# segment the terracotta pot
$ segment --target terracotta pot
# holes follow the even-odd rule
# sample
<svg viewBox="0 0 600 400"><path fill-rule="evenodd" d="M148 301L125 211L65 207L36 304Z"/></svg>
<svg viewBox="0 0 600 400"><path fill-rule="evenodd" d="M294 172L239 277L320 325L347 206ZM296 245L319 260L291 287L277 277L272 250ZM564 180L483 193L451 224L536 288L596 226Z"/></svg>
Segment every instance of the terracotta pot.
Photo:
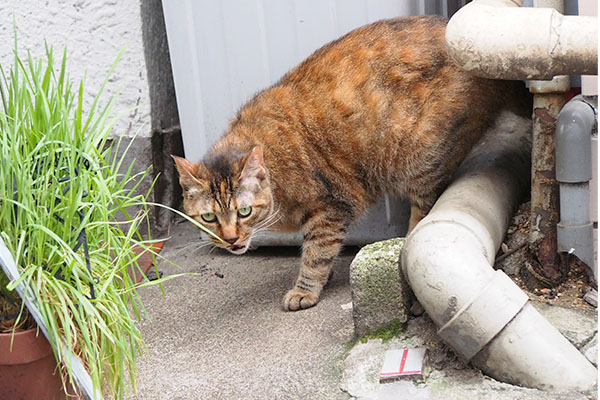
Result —
<svg viewBox="0 0 600 400"><path fill-rule="evenodd" d="M32 329L21 332L15 333L11 352L11 333L0 333L0 400L55 400L66 400L62 382L50 344L41 332L36 337L37 329ZM73 396L74 392L73 388L68 384L68 393ZM77 399L79 397L68 397Z"/></svg>

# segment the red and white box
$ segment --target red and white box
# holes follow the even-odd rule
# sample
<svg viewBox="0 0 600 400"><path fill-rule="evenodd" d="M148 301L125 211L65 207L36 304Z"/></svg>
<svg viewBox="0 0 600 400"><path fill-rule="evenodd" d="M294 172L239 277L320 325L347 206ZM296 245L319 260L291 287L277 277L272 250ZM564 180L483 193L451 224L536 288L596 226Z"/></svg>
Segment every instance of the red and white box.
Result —
<svg viewBox="0 0 600 400"><path fill-rule="evenodd" d="M427 352L427 348L415 348L413 349L394 349L386 351L382 369L380 375L380 382L388 381L407 377L413 379L425 379L428 373Z"/></svg>

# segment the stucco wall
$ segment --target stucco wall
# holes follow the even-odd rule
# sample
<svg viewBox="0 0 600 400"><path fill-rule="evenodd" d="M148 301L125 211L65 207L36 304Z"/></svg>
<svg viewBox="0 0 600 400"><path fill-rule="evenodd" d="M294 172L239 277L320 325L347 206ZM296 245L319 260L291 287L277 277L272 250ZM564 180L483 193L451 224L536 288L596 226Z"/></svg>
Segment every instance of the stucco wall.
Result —
<svg viewBox="0 0 600 400"><path fill-rule="evenodd" d="M130 137L138 131L141 137L151 136L150 117L150 101L143 43L139 1L112 0L2 0L0 3L0 62L5 70L12 65L13 36L13 15L18 29L19 52L22 56L26 56L26 50L30 50L34 57L44 56L44 39L55 48L55 56L61 57L64 46L68 51L68 62L70 77L75 83L83 78L87 70L85 93L88 102L96 94L113 62L121 49L128 47L108 84L103 99L108 100L109 96L120 92L114 108L114 113L120 116L112 135Z"/></svg>

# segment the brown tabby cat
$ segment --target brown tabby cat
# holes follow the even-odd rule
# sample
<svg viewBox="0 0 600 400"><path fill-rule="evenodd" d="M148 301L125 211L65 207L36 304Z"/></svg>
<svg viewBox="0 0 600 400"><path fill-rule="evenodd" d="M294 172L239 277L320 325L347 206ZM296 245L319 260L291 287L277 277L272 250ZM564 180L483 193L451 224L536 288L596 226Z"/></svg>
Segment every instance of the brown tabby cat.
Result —
<svg viewBox="0 0 600 400"><path fill-rule="evenodd" d="M406 196L411 202L410 229L426 215L467 153L503 107L526 111L528 95L521 83L479 79L456 68L446 54L444 37L446 22L442 17L425 16L384 20L355 30L318 50L274 85L258 94L244 106L230 124L227 132L199 164L174 156L180 177L186 213L216 233L223 241L214 240L214 244L240 255L248 249L253 232L269 224L280 230L301 230L304 235L302 266L294 287L284 297L284 310L306 309L316 304L350 225L372 204L387 192Z"/></svg>

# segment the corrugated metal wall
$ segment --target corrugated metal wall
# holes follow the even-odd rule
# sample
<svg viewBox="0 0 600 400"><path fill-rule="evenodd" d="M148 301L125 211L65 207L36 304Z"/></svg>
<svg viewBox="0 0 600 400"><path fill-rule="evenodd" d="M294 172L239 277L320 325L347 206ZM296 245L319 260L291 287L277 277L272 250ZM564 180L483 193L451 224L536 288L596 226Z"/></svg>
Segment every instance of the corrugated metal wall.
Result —
<svg viewBox="0 0 600 400"><path fill-rule="evenodd" d="M399 16L437 14L448 16L465 4L464 0L226 0L162 0L185 152L188 159L196 162L223 133L229 121L242 104L258 91L274 83L286 72L323 45L357 27L377 20ZM351 235L350 243L362 243L405 234L408 208L398 200L392 200L388 206L392 224L386 222L385 205L380 204L370 212L369 220ZM298 237L290 238L280 236L265 241L270 244L299 242Z"/></svg>
<svg viewBox="0 0 600 400"><path fill-rule="evenodd" d="M193 160L199 159L207 148L215 142L225 129L229 120L242 104L255 93L275 82L286 72L321 46L357 27L381 19L399 16L430 14L448 15L448 9L454 10L465 1L393 0L227 0L223 1L205 0L164 0L163 4L186 156Z"/></svg>

